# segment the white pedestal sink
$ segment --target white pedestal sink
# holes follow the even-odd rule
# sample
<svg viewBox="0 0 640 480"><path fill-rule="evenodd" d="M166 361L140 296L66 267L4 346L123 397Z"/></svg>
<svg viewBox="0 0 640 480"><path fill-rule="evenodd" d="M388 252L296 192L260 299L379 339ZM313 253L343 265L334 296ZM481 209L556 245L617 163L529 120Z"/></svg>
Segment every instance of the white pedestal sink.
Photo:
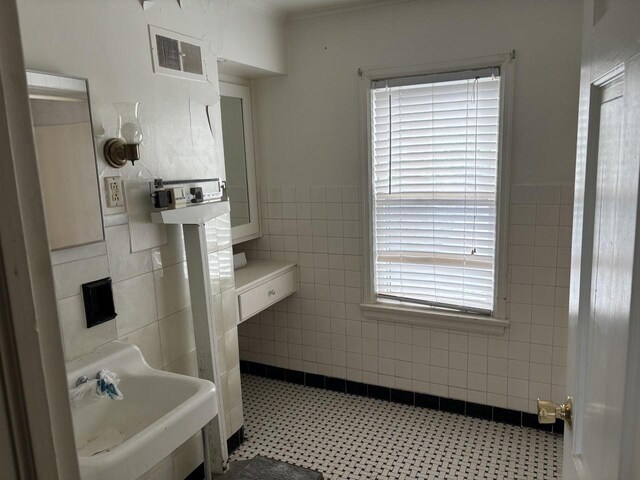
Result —
<svg viewBox="0 0 640 480"><path fill-rule="evenodd" d="M91 354L67 365L67 378L70 391L75 388L76 380L83 375L93 380L100 368L105 368L117 374L121 380L118 386L125 399L118 401L103 397L96 399L89 395L78 401L71 401L71 407L81 475L82 480L135 480L150 469L198 431L218 414L215 385L209 381L150 368L137 347L117 342L102 347ZM112 444L114 436L119 444L99 453L91 454L92 443L104 441L104 432L109 432Z"/></svg>

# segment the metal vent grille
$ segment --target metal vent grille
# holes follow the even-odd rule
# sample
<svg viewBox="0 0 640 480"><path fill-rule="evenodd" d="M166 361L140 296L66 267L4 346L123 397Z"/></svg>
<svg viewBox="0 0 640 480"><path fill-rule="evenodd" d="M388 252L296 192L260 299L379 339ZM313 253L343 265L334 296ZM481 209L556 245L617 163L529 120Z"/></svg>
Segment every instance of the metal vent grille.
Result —
<svg viewBox="0 0 640 480"><path fill-rule="evenodd" d="M179 42L177 40L156 34L157 53L159 66L174 70L181 71Z"/></svg>
<svg viewBox="0 0 640 480"><path fill-rule="evenodd" d="M180 48L182 56L182 68L184 72L186 72L200 75L203 73L202 64L201 51L200 47L186 42L180 42Z"/></svg>
<svg viewBox="0 0 640 480"><path fill-rule="evenodd" d="M149 24L150 43L154 73L200 81L206 81L205 57L202 40L153 26Z"/></svg>

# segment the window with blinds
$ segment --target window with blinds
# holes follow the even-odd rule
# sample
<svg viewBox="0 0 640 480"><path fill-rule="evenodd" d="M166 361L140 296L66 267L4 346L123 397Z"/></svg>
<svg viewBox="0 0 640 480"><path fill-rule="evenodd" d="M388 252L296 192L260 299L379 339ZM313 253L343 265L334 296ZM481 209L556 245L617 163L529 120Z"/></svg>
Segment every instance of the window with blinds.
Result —
<svg viewBox="0 0 640 480"><path fill-rule="evenodd" d="M378 301L410 303L474 313L491 314L494 307L494 274L495 266L498 154L500 119L500 73L498 67L479 70L424 76L397 78L372 82L371 98L372 178L373 207L372 211L374 292Z"/></svg>

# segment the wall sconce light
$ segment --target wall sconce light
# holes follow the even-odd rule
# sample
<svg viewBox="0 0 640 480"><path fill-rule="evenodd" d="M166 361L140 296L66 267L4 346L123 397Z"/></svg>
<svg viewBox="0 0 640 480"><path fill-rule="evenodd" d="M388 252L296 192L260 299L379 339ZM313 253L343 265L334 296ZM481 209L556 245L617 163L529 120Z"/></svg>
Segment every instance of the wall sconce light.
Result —
<svg viewBox="0 0 640 480"><path fill-rule="evenodd" d="M122 168L128 160L133 165L135 161L140 159L140 151L139 146L143 138L142 130L138 114L139 102L128 102L126 103L115 103L114 105L118 113L118 119L117 138L112 138L107 141L104 146L104 155L106 160L109 165L115 168Z"/></svg>

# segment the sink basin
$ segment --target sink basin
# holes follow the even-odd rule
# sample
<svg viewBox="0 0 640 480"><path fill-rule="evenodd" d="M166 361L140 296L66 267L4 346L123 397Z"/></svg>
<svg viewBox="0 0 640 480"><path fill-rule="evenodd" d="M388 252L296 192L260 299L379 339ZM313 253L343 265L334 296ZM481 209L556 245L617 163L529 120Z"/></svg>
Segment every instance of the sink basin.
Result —
<svg viewBox="0 0 640 480"><path fill-rule="evenodd" d="M120 379L118 387L124 396L124 400L111 400L105 397L96 398L93 394L71 402L71 408L81 476L82 480L101 480L105 479L134 480L150 469L198 431L218 414L218 408L214 383L205 380L153 369L145 361L138 347L114 341L87 356L74 361L67 365L67 378L70 391L75 388L76 380L85 374L89 379L94 379L99 369L105 368L117 374Z"/></svg>

